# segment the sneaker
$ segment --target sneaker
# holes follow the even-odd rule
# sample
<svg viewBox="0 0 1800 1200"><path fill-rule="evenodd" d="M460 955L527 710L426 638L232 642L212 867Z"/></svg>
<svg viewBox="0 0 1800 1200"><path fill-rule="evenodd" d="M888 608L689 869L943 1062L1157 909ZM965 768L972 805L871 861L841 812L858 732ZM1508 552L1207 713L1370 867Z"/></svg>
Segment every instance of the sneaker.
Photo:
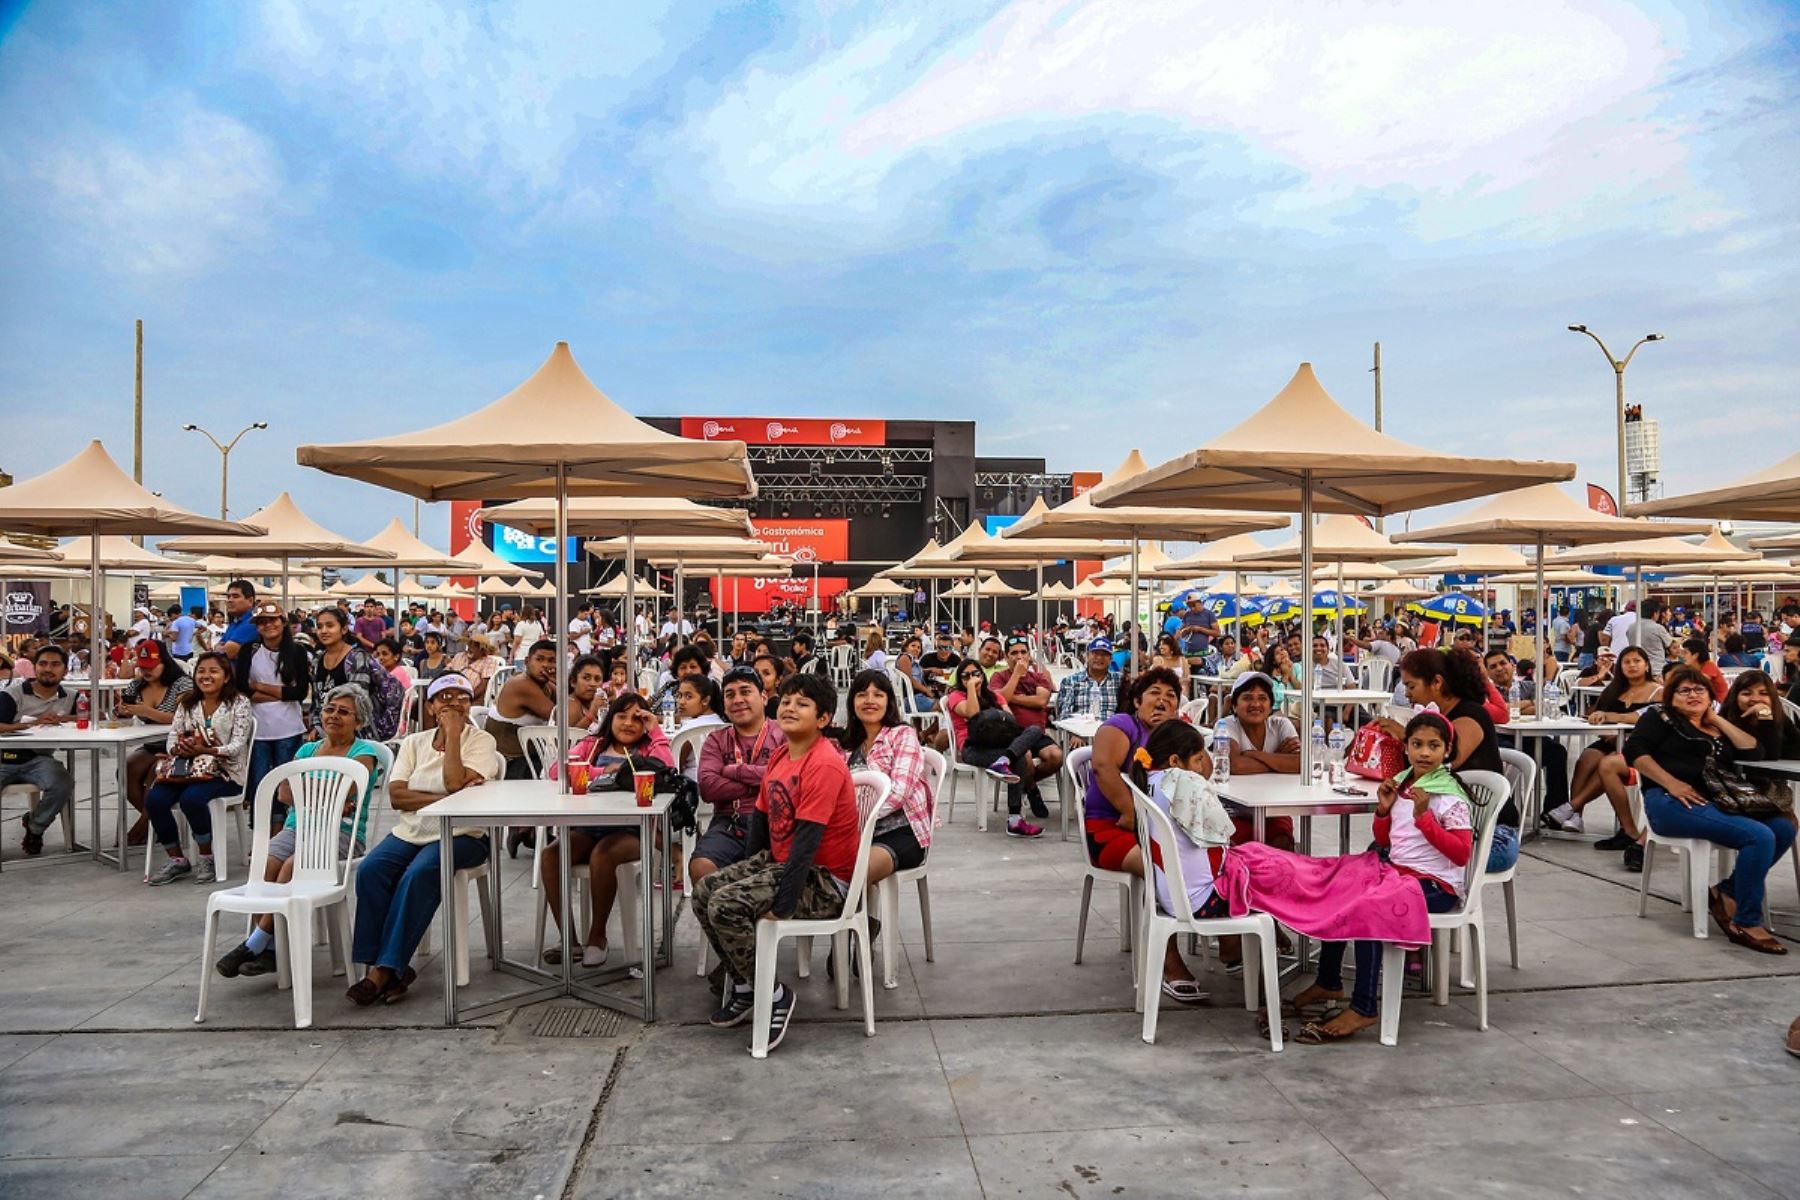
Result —
<svg viewBox="0 0 1800 1200"><path fill-rule="evenodd" d="M1032 815L1039 819L1047 819L1049 815L1046 803L1039 789L1034 786L1025 792L1025 798L1028 803Z"/></svg>
<svg viewBox="0 0 1800 1200"><path fill-rule="evenodd" d="M1566 803L1543 813L1542 824L1553 830L1570 833L1583 833L1584 829L1582 816Z"/></svg>
<svg viewBox="0 0 1800 1200"><path fill-rule="evenodd" d="M1022 838L1039 838L1043 832L1042 828L1032 824L1019 817L1008 821L1006 832L1008 836Z"/></svg>
<svg viewBox="0 0 1800 1200"><path fill-rule="evenodd" d="M1641 873L1644 867L1645 847L1635 842L1630 842L1624 849L1623 863L1626 870L1631 873Z"/></svg>
<svg viewBox="0 0 1800 1200"><path fill-rule="evenodd" d="M1019 778L1011 769L1010 761L1003 756L985 768L987 774L1010 785L1019 783Z"/></svg>
<svg viewBox="0 0 1800 1200"><path fill-rule="evenodd" d="M240 943L216 961L215 968L218 974L226 978L235 978L239 976L244 966L256 956L249 948L247 943Z"/></svg>
<svg viewBox="0 0 1800 1200"><path fill-rule="evenodd" d="M251 955L240 967L239 974L249 977L273 974L278 971L278 963L275 949L271 944L260 953Z"/></svg>
<svg viewBox="0 0 1800 1200"><path fill-rule="evenodd" d="M716 1028L729 1028L742 1024L752 1016L754 1008L753 991L747 988L742 989L734 987L722 1000L721 1007L714 1012L709 1019L709 1024Z"/></svg>
<svg viewBox="0 0 1800 1200"><path fill-rule="evenodd" d="M1594 843L1593 848L1600 851L1616 851L1625 850L1636 843L1621 831L1617 831L1613 834Z"/></svg>
<svg viewBox="0 0 1800 1200"><path fill-rule="evenodd" d="M796 993L784 985L777 985L777 990L771 1005L771 1015L767 1049L773 1051L781 1044L790 1023L797 1001Z"/></svg>
<svg viewBox="0 0 1800 1200"><path fill-rule="evenodd" d="M190 874L193 869L190 863L182 859L168 860L163 867L149 878L148 882L149 886L160 886L165 885Z"/></svg>
<svg viewBox="0 0 1800 1200"><path fill-rule="evenodd" d="M715 999L723 1000L726 987L727 974L725 965L721 961L707 973L707 983Z"/></svg>
<svg viewBox="0 0 1800 1200"><path fill-rule="evenodd" d="M215 863L213 856L199 856L198 861L195 867L193 882L197 885L209 885L217 882Z"/></svg>

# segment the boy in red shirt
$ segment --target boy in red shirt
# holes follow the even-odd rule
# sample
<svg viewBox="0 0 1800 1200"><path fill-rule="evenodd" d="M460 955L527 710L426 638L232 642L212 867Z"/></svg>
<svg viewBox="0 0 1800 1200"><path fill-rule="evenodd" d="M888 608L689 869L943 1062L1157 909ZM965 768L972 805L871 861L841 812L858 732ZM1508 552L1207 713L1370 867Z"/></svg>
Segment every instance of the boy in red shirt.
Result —
<svg viewBox="0 0 1800 1200"><path fill-rule="evenodd" d="M724 1029L744 1023L753 1014L757 921L765 919L827 919L841 913L860 844L860 814L850 772L836 741L823 736L838 706L835 690L824 676L800 672L781 683L776 721L786 739L786 749L771 756L751 820L746 859L701 878L693 893L694 912L703 932L729 973L734 985L709 1022ZM772 999L769 1049L778 1046L792 1017L796 994L778 981Z"/></svg>

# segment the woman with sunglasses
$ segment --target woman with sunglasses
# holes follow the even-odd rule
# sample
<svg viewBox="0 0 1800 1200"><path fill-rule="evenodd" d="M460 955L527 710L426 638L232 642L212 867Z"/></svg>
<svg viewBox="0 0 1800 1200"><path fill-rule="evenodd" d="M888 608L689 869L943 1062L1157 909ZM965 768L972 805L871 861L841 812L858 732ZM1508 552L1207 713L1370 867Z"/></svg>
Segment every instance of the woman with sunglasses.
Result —
<svg viewBox="0 0 1800 1200"><path fill-rule="evenodd" d="M986 670L977 659L966 659L956 667L954 688L946 697L960 760L981 768L1006 784L1008 799L1007 836L1032 839L1041 836L1043 828L1022 819L1022 780L1039 778L1038 753L1054 744L1042 727L1022 724L1013 717L1007 703L990 688ZM1033 796L1033 815L1041 819L1049 815L1041 797Z"/></svg>

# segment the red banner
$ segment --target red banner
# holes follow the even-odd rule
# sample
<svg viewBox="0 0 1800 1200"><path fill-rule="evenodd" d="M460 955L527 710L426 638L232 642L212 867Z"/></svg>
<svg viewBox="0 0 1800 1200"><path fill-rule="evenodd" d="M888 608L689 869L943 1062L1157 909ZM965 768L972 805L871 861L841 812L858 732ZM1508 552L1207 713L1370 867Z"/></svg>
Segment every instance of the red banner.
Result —
<svg viewBox="0 0 1800 1200"><path fill-rule="evenodd" d="M886 443L885 420L781 419L753 417L710 418L685 417L681 419L681 436L701 440L739 441L756 445L882 446Z"/></svg>
<svg viewBox="0 0 1800 1200"><path fill-rule="evenodd" d="M813 519L752 519L755 538L769 544L771 554L794 558L799 564L824 563L841 563L849 558L849 520L844 518L817 518Z"/></svg>
<svg viewBox="0 0 1800 1200"><path fill-rule="evenodd" d="M810 571L790 578L768 579L725 578L722 582L716 576L708 579L708 586L715 606L722 606L728 619L733 612L756 613L766 612L777 601L803 606L807 604L813 593L814 581ZM834 605L834 599L848 589L848 578L822 575L818 580L821 611L829 611Z"/></svg>
<svg viewBox="0 0 1800 1200"><path fill-rule="evenodd" d="M475 500L452 500L450 506L449 553L455 557L470 546L484 543L483 523L477 515L483 502ZM459 600L450 601L450 607L467 620L475 616L475 600ZM452 578L453 585L471 589L477 581L470 576Z"/></svg>
<svg viewBox="0 0 1800 1200"><path fill-rule="evenodd" d="M1607 490L1597 485L1589 483L1587 487L1588 508L1608 516L1619 516L1618 509L1615 500Z"/></svg>

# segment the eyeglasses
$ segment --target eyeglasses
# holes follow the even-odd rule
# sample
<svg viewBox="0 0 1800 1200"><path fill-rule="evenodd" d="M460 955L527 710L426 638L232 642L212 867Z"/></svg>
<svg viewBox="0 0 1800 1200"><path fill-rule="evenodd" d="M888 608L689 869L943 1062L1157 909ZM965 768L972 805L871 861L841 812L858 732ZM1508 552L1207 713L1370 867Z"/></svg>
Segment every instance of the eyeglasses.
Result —
<svg viewBox="0 0 1800 1200"><path fill-rule="evenodd" d="M445 691L434 698L434 702L439 703L467 706L472 703L472 697L466 693L455 691Z"/></svg>
<svg viewBox="0 0 1800 1200"><path fill-rule="evenodd" d="M1686 685L1675 688L1673 694L1678 697L1685 696L1697 696L1710 698L1713 690L1709 687L1697 685Z"/></svg>

